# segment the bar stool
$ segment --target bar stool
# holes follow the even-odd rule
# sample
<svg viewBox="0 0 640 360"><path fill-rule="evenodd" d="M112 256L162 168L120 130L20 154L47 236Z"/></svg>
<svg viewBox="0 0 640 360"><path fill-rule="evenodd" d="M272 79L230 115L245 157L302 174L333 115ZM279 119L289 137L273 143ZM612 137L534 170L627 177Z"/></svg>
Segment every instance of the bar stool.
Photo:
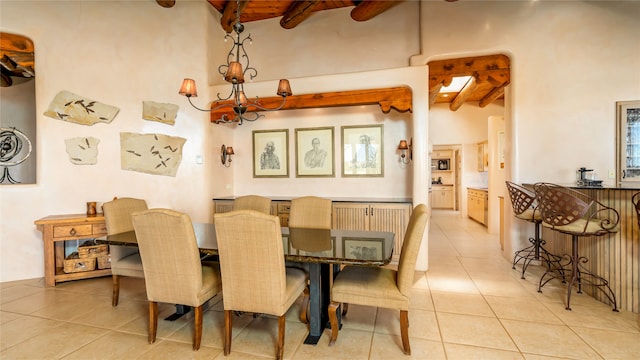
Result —
<svg viewBox="0 0 640 360"><path fill-rule="evenodd" d="M564 256L566 261L565 266L571 268L571 277L567 286L567 294L566 309L571 311L570 304L571 294L573 285L577 283L577 293L581 293L583 284L593 286L604 294L613 306L613 311L618 311L615 295L606 279L590 272L582 265L589 260L585 257L579 255L578 239L582 237L607 235L619 231L619 215L617 211L577 191L559 185L547 183L536 183L534 189L539 203L539 207L542 217L542 225L560 233L571 235L572 253ZM554 278L559 276L550 269L547 270L540 279L538 292L542 292L542 287Z"/></svg>
<svg viewBox="0 0 640 360"><path fill-rule="evenodd" d="M531 245L523 249L516 251L512 263L512 269L516 269L516 265L522 261L522 270L521 279L525 279L525 273L528 266L534 261L539 261L544 260L547 264L547 269L555 262L560 268L560 261L562 258L548 252L543 246L546 242L540 237L540 232L542 219L534 192L510 181L505 181L513 209L514 215L518 218L535 224L535 236L528 239Z"/></svg>

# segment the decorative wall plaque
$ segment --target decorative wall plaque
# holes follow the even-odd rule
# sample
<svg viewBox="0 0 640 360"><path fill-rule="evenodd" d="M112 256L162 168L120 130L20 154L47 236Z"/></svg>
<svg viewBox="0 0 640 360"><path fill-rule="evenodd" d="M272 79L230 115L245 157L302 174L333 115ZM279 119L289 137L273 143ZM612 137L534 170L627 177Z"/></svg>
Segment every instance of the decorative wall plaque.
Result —
<svg viewBox="0 0 640 360"><path fill-rule="evenodd" d="M84 125L92 125L99 122L110 123L115 117L119 111L119 108L105 104L86 98L80 96L67 91L61 91L55 97L50 104L44 115L52 118Z"/></svg>
<svg viewBox="0 0 640 360"><path fill-rule="evenodd" d="M121 152L121 168L124 170L129 170L158 175L175 176L182 159L182 148L187 139L183 138L159 134L141 134L126 132L120 132Z"/></svg>
<svg viewBox="0 0 640 360"><path fill-rule="evenodd" d="M158 103L151 101L143 101L143 119L152 121L156 121L167 124L171 125L175 125L175 120L179 107L178 105L167 103Z"/></svg>
<svg viewBox="0 0 640 360"><path fill-rule="evenodd" d="M93 137L77 137L65 140L66 150L69 156L69 160L74 164L79 165L93 165L97 163L98 147L100 140Z"/></svg>

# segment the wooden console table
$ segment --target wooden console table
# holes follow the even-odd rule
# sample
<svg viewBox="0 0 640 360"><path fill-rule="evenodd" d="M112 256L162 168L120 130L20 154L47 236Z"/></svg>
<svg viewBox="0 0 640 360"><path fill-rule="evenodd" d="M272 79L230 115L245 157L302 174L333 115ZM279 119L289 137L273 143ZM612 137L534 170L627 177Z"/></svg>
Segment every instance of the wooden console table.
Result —
<svg viewBox="0 0 640 360"><path fill-rule="evenodd" d="M107 234L105 222L103 214L100 213L94 216L89 216L82 214L50 215L34 222L38 229L43 235L44 248L45 286L50 287L54 286L58 282L105 276L111 275L111 269L106 269L82 272L70 273L63 272L65 255L64 250L64 241L101 237Z"/></svg>

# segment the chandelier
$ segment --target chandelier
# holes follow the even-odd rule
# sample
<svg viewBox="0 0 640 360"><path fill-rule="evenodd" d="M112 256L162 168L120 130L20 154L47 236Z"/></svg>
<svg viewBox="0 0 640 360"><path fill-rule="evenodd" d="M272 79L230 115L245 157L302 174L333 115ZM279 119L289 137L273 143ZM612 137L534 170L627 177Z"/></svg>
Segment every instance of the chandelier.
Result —
<svg viewBox="0 0 640 360"><path fill-rule="evenodd" d="M252 42L250 34L241 40L241 35L244 30L244 25L240 23L239 4L238 0L236 11L236 21L233 27L235 37L230 33L225 34L225 42L230 38L234 43L227 56L227 63L219 66L218 71L232 87L228 96L222 98L219 92L217 96L218 100L226 102L210 109L201 109L193 104L190 97L197 97L196 82L192 79L185 78L178 94L186 96L192 106L201 111L215 111L227 107L233 110L233 117L229 117L226 113L213 122L217 123L237 123L241 126L244 121L255 121L264 116L255 111L272 111L282 109L286 101L286 97L292 95L288 79L281 79L278 86L277 95L282 97L282 103L274 108L268 108L261 105L258 98L249 101L245 94L244 89L245 75L251 80L257 76L257 70L250 66L249 58L243 45L247 41ZM251 107L259 110L247 111Z"/></svg>

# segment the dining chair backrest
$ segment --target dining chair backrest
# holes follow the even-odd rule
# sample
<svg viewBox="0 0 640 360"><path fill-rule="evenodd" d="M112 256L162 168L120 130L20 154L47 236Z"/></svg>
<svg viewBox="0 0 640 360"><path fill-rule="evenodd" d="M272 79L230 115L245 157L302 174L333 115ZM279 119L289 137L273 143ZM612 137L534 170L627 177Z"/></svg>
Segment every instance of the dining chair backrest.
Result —
<svg viewBox="0 0 640 360"><path fill-rule="evenodd" d="M408 296L413 285L416 262L423 237L426 231L429 217L429 211L426 205L420 203L414 209L410 217L402 246L398 265L397 280L397 284L398 288L402 294Z"/></svg>
<svg viewBox="0 0 640 360"><path fill-rule="evenodd" d="M134 213L132 218L144 270L148 301L152 301L197 306L202 296L199 292L203 289L202 268L196 237L190 217L186 214L168 209L151 209L145 211Z"/></svg>
<svg viewBox="0 0 640 360"><path fill-rule="evenodd" d="M109 202L103 203L103 209L107 231L107 235L115 234L134 230L131 215L132 213L140 211L147 210L147 204L145 200L127 197L122 198L117 198Z"/></svg>
<svg viewBox="0 0 640 360"><path fill-rule="evenodd" d="M233 211L242 210L253 210L261 212L266 214L270 214L271 210L271 199L264 197L256 195L246 195L238 197L234 200L233 207Z"/></svg>
<svg viewBox="0 0 640 360"><path fill-rule="evenodd" d="M283 245L280 222L278 217L251 210L241 210L214 215L216 233L222 280L224 310L230 310L269 314L279 316L285 313L291 304L285 304L287 286Z"/></svg>
<svg viewBox="0 0 640 360"><path fill-rule="evenodd" d="M288 223L288 227L301 228L331 229L332 200L314 196L306 196L293 199L292 198Z"/></svg>

